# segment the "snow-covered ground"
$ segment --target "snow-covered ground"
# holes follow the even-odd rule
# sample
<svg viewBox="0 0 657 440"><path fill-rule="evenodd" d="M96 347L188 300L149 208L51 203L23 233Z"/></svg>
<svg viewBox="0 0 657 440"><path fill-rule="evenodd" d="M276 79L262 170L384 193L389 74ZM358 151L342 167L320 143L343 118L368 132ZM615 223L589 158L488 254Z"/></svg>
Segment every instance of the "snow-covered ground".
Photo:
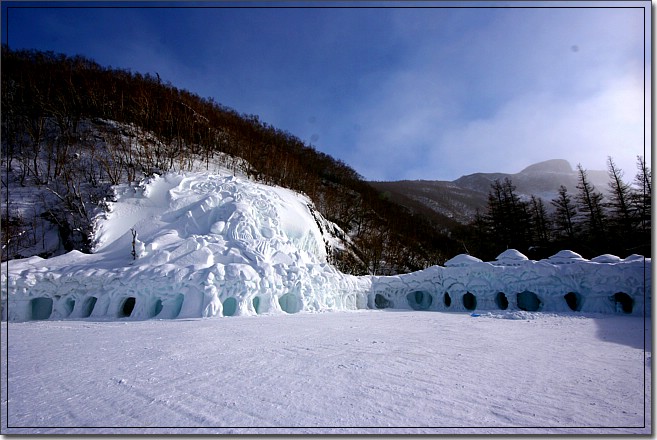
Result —
<svg viewBox="0 0 657 440"><path fill-rule="evenodd" d="M1 324L9 344L2 354L3 389L2 416L4 433L368 433L523 433L528 434L551 433L651 433L650 322L641 317L598 314L560 314L517 312L488 312L476 317L463 313L384 310L363 310L349 312L309 313L205 319L126 321L45 321Z"/></svg>

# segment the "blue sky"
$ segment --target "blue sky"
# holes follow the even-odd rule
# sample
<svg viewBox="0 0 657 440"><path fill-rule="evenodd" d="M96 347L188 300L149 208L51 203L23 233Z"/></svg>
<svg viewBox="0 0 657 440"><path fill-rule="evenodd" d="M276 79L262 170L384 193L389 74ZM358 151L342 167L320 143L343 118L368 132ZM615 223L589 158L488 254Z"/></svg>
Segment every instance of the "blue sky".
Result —
<svg viewBox="0 0 657 440"><path fill-rule="evenodd" d="M163 80L244 113L259 115L261 120L290 132L316 148L346 162L369 180L427 179L448 181L473 172L515 172L542 159L563 158L589 169L606 169L606 158L611 155L630 181L635 174L636 155L644 153L644 124L647 138L646 154L650 160L650 115L644 111L644 92L650 112L650 2L481 2L357 3L372 8L336 7L354 3L263 3L268 6L328 6L320 8L258 8L259 3L55 3L3 2L2 41L14 49L26 48L85 55L103 65L159 74Z"/></svg>

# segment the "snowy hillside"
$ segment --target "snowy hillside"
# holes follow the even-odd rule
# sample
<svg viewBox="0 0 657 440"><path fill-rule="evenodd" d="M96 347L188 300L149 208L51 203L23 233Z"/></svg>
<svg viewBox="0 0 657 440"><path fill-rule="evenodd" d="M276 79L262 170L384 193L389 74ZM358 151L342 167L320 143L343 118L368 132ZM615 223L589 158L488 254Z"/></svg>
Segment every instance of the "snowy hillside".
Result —
<svg viewBox="0 0 657 440"><path fill-rule="evenodd" d="M114 187L116 201L110 205L110 212L96 218L94 254L85 254L75 251L48 260L37 257L10 261L1 281L9 287L2 300L3 318L14 321L73 318L134 319L230 316L270 313L391 308L445 311L491 310L623 313L639 315L650 311L651 261L635 254L623 260L608 254L589 261L570 251L562 251L545 260L532 261L515 250L507 250L491 263L461 254L441 265L405 275L356 277L341 273L326 259L333 248L342 246L335 235L345 235L316 211L308 198L288 189L260 184L226 170L216 173L171 173L146 180L138 186L122 185Z"/></svg>

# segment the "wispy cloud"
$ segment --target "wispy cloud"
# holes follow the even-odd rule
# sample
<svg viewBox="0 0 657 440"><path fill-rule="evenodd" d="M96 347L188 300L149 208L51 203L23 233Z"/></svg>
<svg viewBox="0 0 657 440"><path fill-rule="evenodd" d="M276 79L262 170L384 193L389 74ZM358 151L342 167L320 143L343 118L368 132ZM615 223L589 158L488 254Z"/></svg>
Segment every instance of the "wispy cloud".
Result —
<svg viewBox="0 0 657 440"><path fill-rule="evenodd" d="M643 8L445 8L424 9L45 9L14 12L10 21L13 42L28 47L89 56L106 65L159 74L174 85L217 100L244 113L253 113L353 166L368 179L450 179L476 171L517 171L537 160L563 158L591 169L602 168L608 154L629 174L634 174L635 155L643 153L643 83L644 65Z"/></svg>
<svg viewBox="0 0 657 440"><path fill-rule="evenodd" d="M586 99L576 99L544 93L523 95L507 103L491 118L469 121L451 128L443 133L437 143L438 148L431 151L425 165L408 172L416 177L426 175L439 164L443 164L443 168L469 173L480 171L492 171L515 172L534 162L555 158L567 158L573 166L578 162L591 169L605 169L606 156L612 156L622 168L633 170L637 153L642 155L643 145L642 121L643 117L643 85L631 77L618 79L613 85Z"/></svg>
<svg viewBox="0 0 657 440"><path fill-rule="evenodd" d="M465 35L427 28L425 38L414 50L404 71L390 72L379 93L361 105L357 114L367 114L374 123L357 138L350 160L362 173L373 179L452 179L464 174L480 171L516 172L535 161L561 157L590 169L604 169L607 155L633 174L636 155L643 153L643 38L641 10L526 10L520 9L489 13L471 11L470 19L480 24ZM435 39L426 38L432 31Z"/></svg>

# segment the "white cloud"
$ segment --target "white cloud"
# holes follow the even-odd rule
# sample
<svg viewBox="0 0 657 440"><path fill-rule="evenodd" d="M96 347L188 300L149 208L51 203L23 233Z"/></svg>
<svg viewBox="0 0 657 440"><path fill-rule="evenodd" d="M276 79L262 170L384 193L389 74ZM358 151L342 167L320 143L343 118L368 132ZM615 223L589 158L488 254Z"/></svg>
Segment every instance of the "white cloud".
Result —
<svg viewBox="0 0 657 440"><path fill-rule="evenodd" d="M612 156L628 177L634 175L636 155L643 153L643 32L635 27L641 10L607 10L549 9L545 10L518 10L480 14L468 10L458 18L478 18L478 27L472 27L469 33L457 34L431 28L430 21L425 21L416 47L410 46L405 65L389 72L386 80L379 83L379 90L351 114L354 119L363 118L367 121L348 162L369 179L453 179L467 173L482 171L516 172L536 161L563 157L574 165L579 162L587 169L605 169L607 156ZM396 32L403 32L402 23L398 22ZM452 23L449 29L464 30Z"/></svg>
<svg viewBox="0 0 657 440"><path fill-rule="evenodd" d="M636 155L643 153L643 81L629 75L612 82L598 92L585 99L571 99L566 96L557 96L546 93L526 94L507 103L493 117L462 123L444 132L429 154L424 164L409 172L416 177L429 175L441 169L458 169L465 173L484 171L517 172L533 162L556 158L568 159L573 166L580 162L587 169L606 169L606 157L611 156L629 177L634 174ZM436 176L452 179L457 176Z"/></svg>

